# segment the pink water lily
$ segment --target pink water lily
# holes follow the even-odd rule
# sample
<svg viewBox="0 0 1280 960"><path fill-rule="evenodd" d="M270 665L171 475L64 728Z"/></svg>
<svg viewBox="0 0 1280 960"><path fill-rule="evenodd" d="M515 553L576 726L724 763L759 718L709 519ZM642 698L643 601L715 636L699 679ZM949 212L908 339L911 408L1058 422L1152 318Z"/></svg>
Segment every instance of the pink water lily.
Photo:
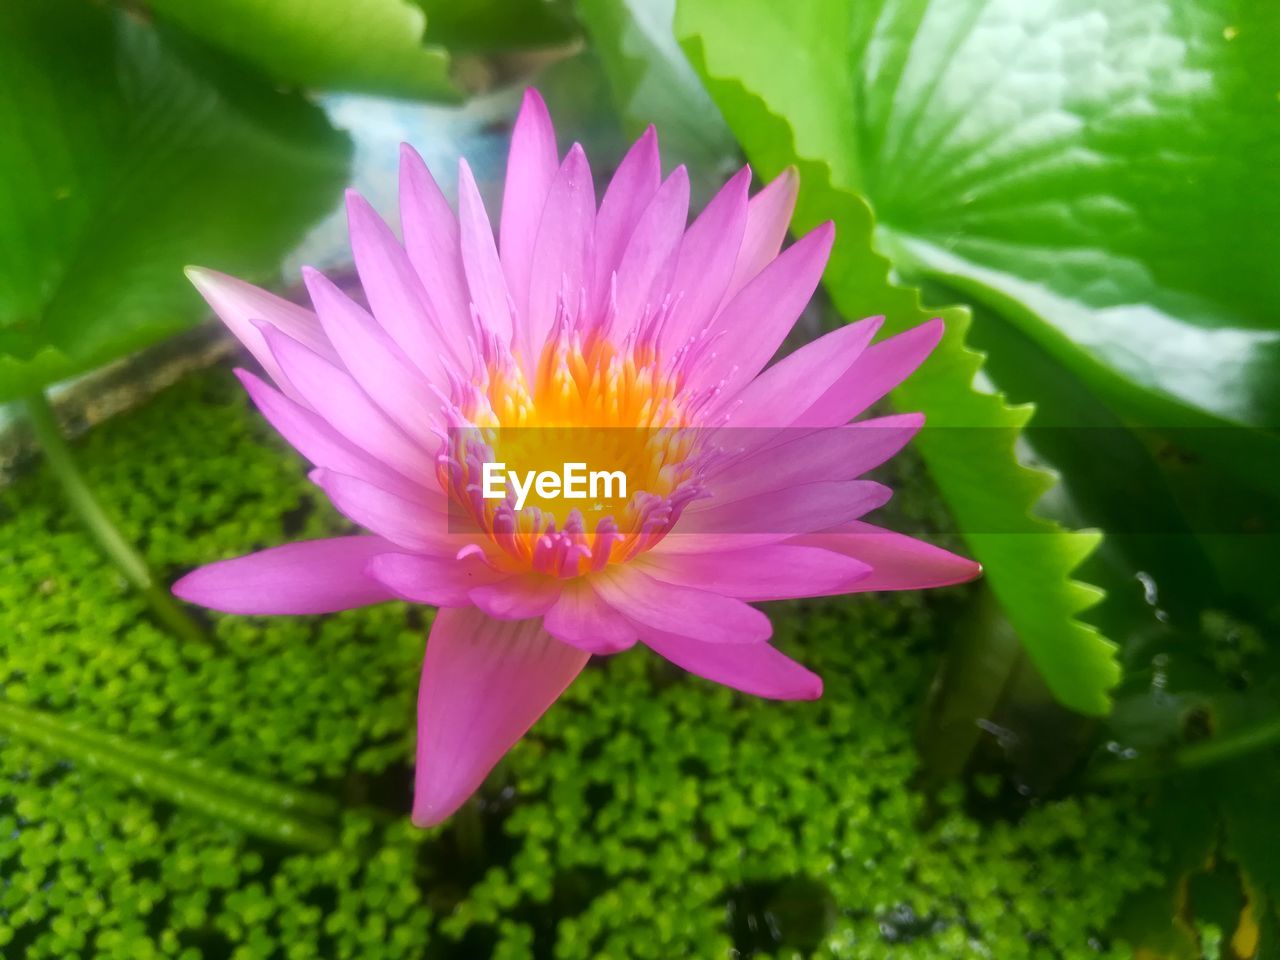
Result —
<svg viewBox="0 0 1280 960"><path fill-rule="evenodd" d="M364 298L360 303L315 270L303 270L311 311L210 269L191 269L193 283L276 384L236 371L263 416L315 467L311 477L364 535L294 543L201 567L174 585L178 597L235 614L318 614L396 599L437 606L421 676L414 822L435 825L453 813L595 655L615 653L640 642L689 672L761 697L808 700L821 695L821 679L770 645L771 621L751 603L778 599L939 586L971 579L978 565L931 545L868 524L861 518L889 497L884 486L858 477L896 453L923 423L917 414L851 422L923 362L942 334L937 320L874 344L876 317L831 332L768 366L819 283L834 237L826 223L782 250L796 196L797 176L789 170L751 197L748 168L733 177L686 230L690 187L683 167L662 178L656 135L650 130L630 148L598 205L587 158L577 144L561 160L544 102L529 91L514 129L497 241L469 168L460 163L456 215L416 152L403 148L399 193L403 243L360 196L348 194L350 239ZM457 431L474 430L490 445L504 428L643 429L645 484L620 505L591 505L566 511L479 497L476 457L456 446ZM672 430L747 431L708 457L672 439Z"/></svg>

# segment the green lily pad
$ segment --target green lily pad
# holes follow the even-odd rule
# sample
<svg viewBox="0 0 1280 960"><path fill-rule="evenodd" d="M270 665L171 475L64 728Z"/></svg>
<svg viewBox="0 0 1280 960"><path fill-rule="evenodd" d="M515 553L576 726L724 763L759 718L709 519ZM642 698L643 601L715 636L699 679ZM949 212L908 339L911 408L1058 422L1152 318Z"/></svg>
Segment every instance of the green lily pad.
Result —
<svg viewBox="0 0 1280 960"><path fill-rule="evenodd" d="M192 324L204 311L181 271L190 261L265 280L308 225L332 208L346 175L349 145L312 105L174 32L143 23L133 16L75 0L45 0L0 6L0 173L0 403L127 353Z"/></svg>

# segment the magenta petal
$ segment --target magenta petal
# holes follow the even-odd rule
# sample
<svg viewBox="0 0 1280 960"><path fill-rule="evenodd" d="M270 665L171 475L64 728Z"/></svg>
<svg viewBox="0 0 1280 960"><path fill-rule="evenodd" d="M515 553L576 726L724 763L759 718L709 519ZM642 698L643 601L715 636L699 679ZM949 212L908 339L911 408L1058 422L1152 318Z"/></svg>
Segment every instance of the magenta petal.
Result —
<svg viewBox="0 0 1280 960"><path fill-rule="evenodd" d="M742 389L730 404L729 427L780 427L789 425L815 403L861 355L883 323L883 317L872 317L837 329L803 346L766 370Z"/></svg>
<svg viewBox="0 0 1280 960"><path fill-rule="evenodd" d="M922 414L901 414L857 422L840 427L817 428L810 430L789 429L776 431L774 443L766 443L740 460L730 463L707 478L706 486L711 496L695 505L693 511L722 503L729 503L772 491L787 489L811 482L850 480L880 465L901 451L925 422ZM762 437L768 437L768 432L760 431Z"/></svg>
<svg viewBox="0 0 1280 960"><path fill-rule="evenodd" d="M359 194L349 189L347 193L347 212L352 251L362 288L376 320L412 363L434 383L442 379L441 344L447 342L431 308L421 282L404 249L386 223Z"/></svg>
<svg viewBox="0 0 1280 960"><path fill-rule="evenodd" d="M527 315L534 245L548 194L559 164L554 129L544 101L536 90L530 89L525 92L522 106L513 130L508 159L500 225L500 257L509 290L519 318Z"/></svg>
<svg viewBox="0 0 1280 960"><path fill-rule="evenodd" d="M832 426L846 423L860 414L904 380L926 359L941 339L944 327L939 317L869 347L840 378L794 422L794 426Z"/></svg>
<svg viewBox="0 0 1280 960"><path fill-rule="evenodd" d="M731 396L758 374L777 350L810 300L820 280L832 246L835 230L829 222L816 228L785 251L742 289L724 308L708 330L714 345L714 352L696 371L697 381L704 385L722 384L726 396Z"/></svg>
<svg viewBox="0 0 1280 960"><path fill-rule="evenodd" d="M555 603L547 612L543 620L544 628L559 640L591 653L612 654L634 645L638 633L632 623L602 600L586 581L578 580L566 584Z"/></svg>
<svg viewBox="0 0 1280 960"><path fill-rule="evenodd" d="M264 322L275 327L327 359L336 362L337 356L325 335L316 316L306 309L235 278L204 268L188 267L185 274L228 328L259 362L269 375L292 399L304 402L289 386L257 325Z"/></svg>
<svg viewBox="0 0 1280 960"><path fill-rule="evenodd" d="M689 181L686 169L680 165L665 181L637 223L618 266L616 291L618 312L623 332L641 321L647 307L660 305L670 285L687 220L689 197Z"/></svg>
<svg viewBox="0 0 1280 960"><path fill-rule="evenodd" d="M657 136L651 125L630 149L619 165L604 195L595 224L595 240L593 278L593 312L598 314L605 308L610 286L610 278L615 273L632 232L659 187L661 176Z"/></svg>
<svg viewBox="0 0 1280 960"><path fill-rule="evenodd" d="M461 254L459 225L450 205L419 155L406 143L401 148L400 184L400 211L405 250L455 357L467 356L466 344L475 333Z"/></svg>
<svg viewBox="0 0 1280 960"><path fill-rule="evenodd" d="M223 612L244 615L291 615L329 613L395 599L387 588L365 574L365 565L373 555L394 548L380 537L354 536L292 543L201 567L178 580L172 587L173 594L189 602Z"/></svg>
<svg viewBox="0 0 1280 960"><path fill-rule="evenodd" d="M588 162L581 145L574 144L562 164L552 185L540 225L534 253L528 316L525 321L524 344L530 358L537 358L551 328L562 296L571 310L575 308L584 290L591 282L595 212L595 193ZM588 304L592 292L586 288Z"/></svg>
<svg viewBox="0 0 1280 960"><path fill-rule="evenodd" d="M435 463L432 457L391 422L348 373L331 364L289 337L270 329L263 329L267 342L285 377L300 396L343 437L411 480L435 477Z"/></svg>
<svg viewBox="0 0 1280 960"><path fill-rule="evenodd" d="M418 738L413 820L418 827L441 823L465 802L505 753L520 739L581 671L590 655L556 640L541 629L537 621L495 621L474 608L439 610L428 639L418 700Z"/></svg>
<svg viewBox="0 0 1280 960"><path fill-rule="evenodd" d="M743 692L766 698L780 700L812 700L820 697L823 689L821 678L767 643L732 645L704 642L654 631L644 631L641 641L666 659L690 673Z"/></svg>
<svg viewBox="0 0 1280 960"><path fill-rule="evenodd" d="M665 350L674 351L709 324L721 305L736 263L746 221L751 169L745 166L717 194L707 205L691 226L682 241L671 290L679 297L662 332L662 344Z"/></svg>
<svg viewBox="0 0 1280 960"><path fill-rule="evenodd" d="M795 167L789 167L752 198L749 204L744 234L738 249L737 261L725 295L726 299L732 298L777 256L787 233L798 194L799 178Z"/></svg>
<svg viewBox="0 0 1280 960"><path fill-rule="evenodd" d="M872 574L856 584L853 592L934 588L970 581L982 573L980 564L919 540L862 522L854 522L834 530L797 537L789 543L822 548L850 556L872 567Z"/></svg>
<svg viewBox="0 0 1280 960"><path fill-rule="evenodd" d="M362 480L323 469L318 469L311 472L311 478L326 494L337 509L354 523L410 551L437 556L455 556L462 543L459 537L448 533L443 498L437 494L432 501L409 500Z"/></svg>
<svg viewBox="0 0 1280 960"><path fill-rule="evenodd" d="M740 600L659 581L633 568L609 570L592 578L592 585L601 599L633 622L652 629L714 643L746 644L767 640L773 632L767 616Z"/></svg>
<svg viewBox="0 0 1280 960"><path fill-rule="evenodd" d="M233 372L245 387L256 407L283 438L314 466L327 468L362 479L406 497L419 497L420 487L349 442L318 415L291 400L248 371L237 369Z"/></svg>
<svg viewBox="0 0 1280 960"><path fill-rule="evenodd" d="M322 325L347 369L369 397L411 437L421 442L429 441L431 425L438 417L440 404L422 373L408 361L398 347L370 315L318 271L304 266L303 277Z"/></svg>
<svg viewBox="0 0 1280 960"><path fill-rule="evenodd" d="M843 481L819 481L785 488L721 504L714 499L700 501L687 509L676 525L675 531L654 548L663 550L675 536L689 538L701 534L734 534L746 537L778 533L792 535L829 529L856 519L888 502L893 493L888 487L871 480L847 480Z"/></svg>
<svg viewBox="0 0 1280 960"><path fill-rule="evenodd" d="M663 582L755 602L825 595L839 592L870 575L871 567L862 561L828 550L784 544L772 544L743 550L709 554L649 554L635 561L636 567L652 577Z"/></svg>
<svg viewBox="0 0 1280 960"><path fill-rule="evenodd" d="M411 602L446 607L471 606L468 593L471 589L492 582L501 576L479 558L473 556L460 559L454 557L384 552L370 559L365 567L368 576L384 586L397 597ZM395 549L388 543L388 550Z"/></svg>
<svg viewBox="0 0 1280 960"><path fill-rule="evenodd" d="M504 344L510 344L513 326L507 289L490 222L472 172L465 160L460 159L458 183L462 257L472 304L478 312L482 324Z"/></svg>
<svg viewBox="0 0 1280 960"><path fill-rule="evenodd" d="M564 582L558 579L537 574L528 575L509 577L498 582L478 587L470 591L469 598L473 604L495 619L512 620L543 616L560 597Z"/></svg>

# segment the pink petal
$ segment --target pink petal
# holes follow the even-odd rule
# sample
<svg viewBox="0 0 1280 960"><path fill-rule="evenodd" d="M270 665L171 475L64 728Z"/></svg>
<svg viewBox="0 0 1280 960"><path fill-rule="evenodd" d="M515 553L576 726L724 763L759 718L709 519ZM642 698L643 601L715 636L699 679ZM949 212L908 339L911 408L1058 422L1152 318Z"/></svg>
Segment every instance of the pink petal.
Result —
<svg viewBox="0 0 1280 960"><path fill-rule="evenodd" d="M467 344L475 334L461 253L459 225L451 207L419 155L407 144L402 144L400 174L400 214L406 252L455 358L467 355Z"/></svg>
<svg viewBox="0 0 1280 960"><path fill-rule="evenodd" d="M608 570L593 577L592 585L599 597L629 620L644 627L712 643L748 644L767 640L773 632L767 616L737 599L659 581L632 567L618 570Z"/></svg>
<svg viewBox="0 0 1280 960"><path fill-rule="evenodd" d="M328 341L316 316L304 308L230 276L204 268L188 267L185 274L228 328L293 400L305 403L284 381L278 365L257 325L266 323L282 331L327 359L336 362L336 353Z"/></svg>
<svg viewBox="0 0 1280 960"><path fill-rule="evenodd" d="M536 361L553 323L562 293L567 297L568 307L573 308L591 279L595 209L595 195L589 165L580 144L573 144L553 182L538 233L534 254L525 342L530 363ZM590 289L585 292L590 304Z"/></svg>
<svg viewBox="0 0 1280 960"><path fill-rule="evenodd" d="M349 374L326 361L294 340L266 327L263 334L286 379L309 406L345 438L411 480L422 482L435 476L435 460L389 421Z"/></svg>
<svg viewBox="0 0 1280 960"><path fill-rule="evenodd" d="M668 542L678 536L688 540L700 535L726 534L747 537L776 534L791 535L830 529L853 520L885 504L892 497L892 491L882 484L868 480L814 481L728 502L719 503L714 499L698 501L685 511L674 529L655 549L667 549ZM744 538L742 546L754 545Z"/></svg>
<svg viewBox="0 0 1280 960"><path fill-rule="evenodd" d="M520 739L581 671L589 655L550 637L535 620L496 622L474 608L439 610L427 643L418 702L418 739L413 820L419 827L439 824L461 806L513 744Z"/></svg>
<svg viewBox="0 0 1280 960"><path fill-rule="evenodd" d="M724 308L706 332L713 338L714 353L697 369L697 381L705 386L723 382L725 395L731 395L754 378L776 352L816 290L832 246L835 230L829 222L816 228L785 251L742 289Z"/></svg>
<svg viewBox="0 0 1280 960"><path fill-rule="evenodd" d="M353 445L318 415L291 400L248 371L236 369L235 373L264 417L310 464L354 476L409 498L420 497L419 486Z"/></svg>
<svg viewBox="0 0 1280 960"><path fill-rule="evenodd" d="M566 583L556 602L547 612L543 620L544 629L561 641L590 653L611 654L634 645L638 636L635 626L601 599L588 582L578 580Z"/></svg>
<svg viewBox="0 0 1280 960"><path fill-rule="evenodd" d="M728 503L765 493L819 481L851 480L889 460L904 447L923 425L924 417L920 414L903 414L857 422L843 426L809 430L789 429L777 431L774 435L781 442L765 443L756 451L708 476L705 483L713 496L692 506L693 512L720 503ZM760 431L762 438L768 438L768 432Z"/></svg>
<svg viewBox="0 0 1280 960"><path fill-rule="evenodd" d="M823 687L821 678L780 652L769 643L741 644L730 645L704 642L654 631L645 631L641 641L660 655L682 669L725 686L761 697L779 700L812 700L821 697Z"/></svg>
<svg viewBox="0 0 1280 960"><path fill-rule="evenodd" d="M682 241L671 289L679 298L662 333L662 346L669 352L679 348L692 335L702 330L710 323L721 304L737 260L746 222L751 170L745 167L731 178L708 204L689 229Z"/></svg>
<svg viewBox="0 0 1280 960"><path fill-rule="evenodd" d="M689 182L686 169L680 165L665 181L635 226L617 269L617 308L623 331L639 323L647 307L660 305L670 284L687 220L689 197Z"/></svg>
<svg viewBox="0 0 1280 960"><path fill-rule="evenodd" d="M830 550L855 558L871 566L873 572L855 586L855 592L887 590L923 589L951 585L974 579L982 573L980 564L924 542L862 522L853 522L835 530L798 537L787 542Z"/></svg>
<svg viewBox="0 0 1280 960"><path fill-rule="evenodd" d="M502 576L477 557L471 556L460 559L447 556L427 556L394 552L384 552L368 560L365 568L367 575L397 597L411 602L446 607L470 606L469 590L490 583ZM394 547L388 543L388 551L394 551Z"/></svg>
<svg viewBox="0 0 1280 960"><path fill-rule="evenodd" d="M535 89L525 91L522 106L513 130L508 160L500 226L500 254L508 288L519 317L527 315L534 245L548 194L559 164L554 129L544 101Z"/></svg>
<svg viewBox="0 0 1280 960"><path fill-rule="evenodd" d="M506 282L498 255L490 222L473 175L465 159L459 159L459 216L461 231L461 251L471 300L479 314L482 324L504 344L511 343L512 325Z"/></svg>
<svg viewBox="0 0 1280 960"><path fill-rule="evenodd" d="M754 602L824 595L838 592L871 574L871 568L861 561L827 550L783 544L773 544L737 551L708 554L655 554L651 552L634 561L636 567L655 579L668 583Z"/></svg>
<svg viewBox="0 0 1280 960"><path fill-rule="evenodd" d="M812 406L856 361L883 323L883 317L873 317L842 327L808 343L766 370L742 389L730 404L731 412L726 425L732 427L762 427L787 426Z"/></svg>
<svg viewBox="0 0 1280 960"><path fill-rule="evenodd" d="M603 311L610 288L611 277L617 270L624 250L635 226L659 187L661 176L657 137L653 126L649 126L624 157L608 186L595 223L595 240L593 282L594 296L592 310L597 314Z"/></svg>
<svg viewBox="0 0 1280 960"><path fill-rule="evenodd" d="M552 607L560 596L564 583L559 579L536 574L510 577L499 582L474 588L469 595L471 602L488 615L497 619L525 619L542 616Z"/></svg>
<svg viewBox="0 0 1280 960"><path fill-rule="evenodd" d="M794 421L794 426L831 426L846 423L860 414L904 380L926 359L943 336L943 320L937 318L873 345L807 410Z"/></svg>
<svg viewBox="0 0 1280 960"><path fill-rule="evenodd" d="M438 419L440 404L422 373L408 361L398 347L369 314L318 271L304 266L303 276L314 306L324 328L346 368L369 397L411 437L420 442L431 442L431 425Z"/></svg>
<svg viewBox="0 0 1280 960"><path fill-rule="evenodd" d="M178 580L172 587L173 594L186 601L226 613L245 615L291 615L329 613L395 599L390 590L365 574L364 568L371 556L394 548L380 537L352 536L292 543L201 567Z"/></svg>
<svg viewBox="0 0 1280 960"><path fill-rule="evenodd" d="M426 502L406 499L362 480L320 468L311 472L311 478L326 494L337 509L352 522L408 550L429 555L453 557L463 544L461 535L450 535L442 504L444 498L437 494L435 501Z"/></svg>
<svg viewBox="0 0 1280 960"><path fill-rule="evenodd" d="M787 233L797 198L799 183L798 173L794 167L789 167L750 200L745 228L732 277L725 293L726 300L733 297L777 256Z"/></svg>
<svg viewBox="0 0 1280 960"><path fill-rule="evenodd" d="M389 227L364 199L350 189L347 193L348 222L352 251L362 288L377 321L413 364L432 382L444 382L440 351L447 341L408 256Z"/></svg>

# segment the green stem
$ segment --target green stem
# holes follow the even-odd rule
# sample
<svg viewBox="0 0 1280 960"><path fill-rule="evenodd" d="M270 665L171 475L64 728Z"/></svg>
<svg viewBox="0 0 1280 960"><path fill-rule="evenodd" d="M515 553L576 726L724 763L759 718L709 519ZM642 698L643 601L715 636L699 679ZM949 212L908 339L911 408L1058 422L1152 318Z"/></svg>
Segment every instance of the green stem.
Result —
<svg viewBox="0 0 1280 960"><path fill-rule="evenodd" d="M1116 783L1142 779L1172 772L1183 772L1201 768L1236 759L1260 749L1280 744L1280 717L1276 717L1222 736L1190 744L1176 751L1167 763L1115 763L1099 769L1091 779L1097 783Z"/></svg>
<svg viewBox="0 0 1280 960"><path fill-rule="evenodd" d="M34 434L43 450L50 469L61 485L68 502L99 546L130 583L143 594L158 619L178 637L185 640L209 642L204 632L163 588L157 585L144 559L126 539L108 516L86 482L62 433L51 405L43 392L24 397L24 405Z"/></svg>

